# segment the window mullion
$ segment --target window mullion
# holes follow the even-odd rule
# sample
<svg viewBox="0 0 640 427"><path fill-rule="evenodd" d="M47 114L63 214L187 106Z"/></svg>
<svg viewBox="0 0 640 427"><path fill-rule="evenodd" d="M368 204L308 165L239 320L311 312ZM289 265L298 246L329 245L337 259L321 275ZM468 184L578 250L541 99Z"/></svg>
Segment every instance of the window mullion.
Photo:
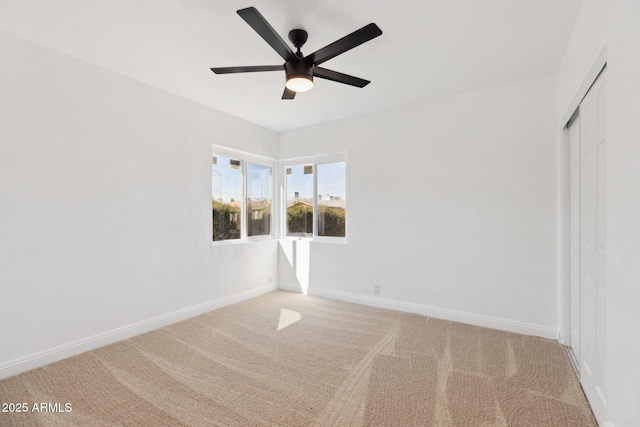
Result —
<svg viewBox="0 0 640 427"><path fill-rule="evenodd" d="M285 238L289 233L289 228L287 222L287 215L288 211L287 206L287 200L289 192L289 183L287 180L287 165L282 165L279 169L282 176L281 180L282 182L282 196L278 203L282 206L280 214L280 235Z"/></svg>
<svg viewBox="0 0 640 427"><path fill-rule="evenodd" d="M269 211L270 219L269 228L271 237L276 238L278 230L275 226L276 217L279 212L279 208L277 212L276 209L278 206L279 199L276 193L276 177L274 176L274 172L277 174L276 164L272 164L270 172L271 199L269 203Z"/></svg>
<svg viewBox="0 0 640 427"><path fill-rule="evenodd" d="M248 229L247 231L248 222L246 217L247 215L247 162L243 159L241 163L242 179L242 191L241 210L240 214L241 216L241 239L246 240L248 236Z"/></svg>
<svg viewBox="0 0 640 427"><path fill-rule="evenodd" d="M318 234L318 205L317 201L318 197L317 192L317 166L314 162L312 166L313 168L313 204L312 202L313 210L313 233L312 237L316 237Z"/></svg>

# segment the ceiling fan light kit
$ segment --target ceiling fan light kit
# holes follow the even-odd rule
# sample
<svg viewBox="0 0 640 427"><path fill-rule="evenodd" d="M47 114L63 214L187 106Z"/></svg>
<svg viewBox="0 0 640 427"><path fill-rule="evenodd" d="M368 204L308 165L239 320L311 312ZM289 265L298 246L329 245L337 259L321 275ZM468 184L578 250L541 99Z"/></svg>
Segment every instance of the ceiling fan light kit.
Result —
<svg viewBox="0 0 640 427"><path fill-rule="evenodd" d="M369 81L317 66L328 60L360 45L382 34L380 28L374 23L369 24L305 57L301 52L301 48L307 40L308 34L305 30L295 29L289 32L289 39L298 50L295 54L291 49L257 10L253 7L241 9L236 12L286 61L283 65L253 66L219 67L210 68L215 74L223 74L285 70L286 79L285 89L281 99L294 99L296 93L310 90L314 84L312 78L316 77L362 88L371 82Z"/></svg>
<svg viewBox="0 0 640 427"><path fill-rule="evenodd" d="M286 76L286 82L285 84L286 88L295 92L304 92L310 90L313 86L313 65L309 66L302 61L287 61L284 65Z"/></svg>
<svg viewBox="0 0 640 427"><path fill-rule="evenodd" d="M292 75L288 76L285 84L286 88L297 93L301 92L305 92L313 88L313 80L312 76L300 75Z"/></svg>

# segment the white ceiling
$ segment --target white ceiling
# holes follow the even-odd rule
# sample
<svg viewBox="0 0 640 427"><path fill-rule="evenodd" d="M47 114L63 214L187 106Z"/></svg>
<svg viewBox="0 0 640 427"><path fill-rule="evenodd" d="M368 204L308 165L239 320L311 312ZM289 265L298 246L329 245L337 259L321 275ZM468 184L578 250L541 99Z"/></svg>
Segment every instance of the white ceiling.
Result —
<svg viewBox="0 0 640 427"><path fill-rule="evenodd" d="M249 0L242 2L225 0L0 0L0 29L33 41L188 99L276 131L282 131L435 98L556 73L583 0L278 0ZM302 50L306 55L371 22L375 22L384 32L381 36L325 63L323 67L371 80L363 90L317 78L314 90L300 94L292 101L281 101L284 84L284 71L216 76L208 68L221 66L282 64L283 60L236 14L236 9L255 6L286 41L290 29L303 28L309 32L309 40Z"/></svg>

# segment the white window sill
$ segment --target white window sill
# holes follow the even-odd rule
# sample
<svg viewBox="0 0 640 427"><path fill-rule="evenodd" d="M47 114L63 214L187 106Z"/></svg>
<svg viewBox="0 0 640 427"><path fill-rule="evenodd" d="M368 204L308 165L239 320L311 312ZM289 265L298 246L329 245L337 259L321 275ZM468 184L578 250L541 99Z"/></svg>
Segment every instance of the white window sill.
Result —
<svg viewBox="0 0 640 427"><path fill-rule="evenodd" d="M228 240L212 241L212 247L232 245L240 245L260 242L270 240L275 240L273 236L265 236L263 237L259 237L248 239L238 239Z"/></svg>
<svg viewBox="0 0 640 427"><path fill-rule="evenodd" d="M305 237L287 236L279 240L290 241L301 241L313 243L334 244L347 244L348 242L347 237Z"/></svg>

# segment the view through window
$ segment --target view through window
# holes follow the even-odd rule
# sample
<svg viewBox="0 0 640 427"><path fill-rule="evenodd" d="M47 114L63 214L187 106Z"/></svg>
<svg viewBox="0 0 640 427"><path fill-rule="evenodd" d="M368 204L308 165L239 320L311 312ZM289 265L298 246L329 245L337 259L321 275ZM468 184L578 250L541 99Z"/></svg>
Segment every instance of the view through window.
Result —
<svg viewBox="0 0 640 427"><path fill-rule="evenodd" d="M287 235L307 237L313 236L313 204L314 190L313 165L295 165L286 168L287 210Z"/></svg>
<svg viewBox="0 0 640 427"><path fill-rule="evenodd" d="M249 162L242 158L237 158L214 154L212 165L212 189L213 241L236 240L251 237L270 236L272 232L271 228L272 210L272 166Z"/></svg>
<svg viewBox="0 0 640 427"><path fill-rule="evenodd" d="M213 241L240 239L242 230L241 215L243 190L242 173L242 161L238 159L234 159L222 156L213 156L212 173L212 200L213 222Z"/></svg>
<svg viewBox="0 0 640 427"><path fill-rule="evenodd" d="M334 163L318 164L316 168L317 170L317 232L319 236L341 237L345 237L345 209L346 205L345 182L346 179L345 162L336 162Z"/></svg>
<svg viewBox="0 0 640 427"><path fill-rule="evenodd" d="M257 236L271 235L271 193L272 167L251 163L247 163L247 203L246 207L247 229L247 233L248 237Z"/></svg>
<svg viewBox="0 0 640 427"><path fill-rule="evenodd" d="M285 168L286 191L286 236L311 237L315 236L326 237L346 237L346 161L328 163L291 165ZM314 229L314 217L316 221L316 226Z"/></svg>

